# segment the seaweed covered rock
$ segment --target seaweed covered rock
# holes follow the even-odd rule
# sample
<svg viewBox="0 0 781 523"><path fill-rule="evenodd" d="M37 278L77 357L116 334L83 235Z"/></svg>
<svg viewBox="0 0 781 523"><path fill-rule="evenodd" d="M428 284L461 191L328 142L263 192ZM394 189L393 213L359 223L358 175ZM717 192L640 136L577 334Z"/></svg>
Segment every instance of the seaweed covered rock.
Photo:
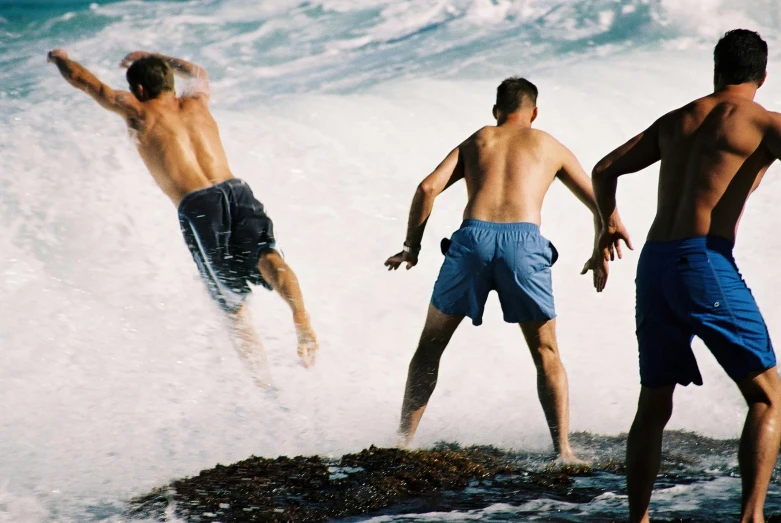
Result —
<svg viewBox="0 0 781 523"><path fill-rule="evenodd" d="M571 477L551 471L540 473L528 471L514 464L512 455L490 447L474 447L462 450L456 447L411 451L371 447L356 454L349 454L336 461L328 461L319 457L306 457L266 459L254 457L228 466L219 465L194 477L175 481L168 486L131 501L131 516L163 519L171 506L178 517L190 521L218 520L222 522L284 521L317 522L335 518L369 513L403 501L447 491L460 491L468 487L490 484L492 492L512 493L514 498L532 499L541 495L557 498L565 497L570 493Z"/></svg>
<svg viewBox="0 0 781 523"><path fill-rule="evenodd" d="M586 503L606 492L625 496L625 453L626 435L602 436L574 432L571 439L579 454L597 459L590 467L550 464L550 456L537 453L505 451L492 447L460 447L454 444L442 444L432 450L409 451L374 447L336 459L305 457L267 459L254 457L228 466L219 465L194 477L180 480L130 502L130 516L165 520L170 513L184 521L255 522L317 522L363 515L385 515L474 510L498 504L522 505L529 500L543 499L577 504ZM654 486L659 489L737 476L735 458L737 440L716 440L685 432L671 431L665 433L661 470ZM657 521L661 523L720 523L726 517L704 511L691 518L688 512ZM730 510L728 520L737 516L738 504ZM781 522L776 514L767 520Z"/></svg>

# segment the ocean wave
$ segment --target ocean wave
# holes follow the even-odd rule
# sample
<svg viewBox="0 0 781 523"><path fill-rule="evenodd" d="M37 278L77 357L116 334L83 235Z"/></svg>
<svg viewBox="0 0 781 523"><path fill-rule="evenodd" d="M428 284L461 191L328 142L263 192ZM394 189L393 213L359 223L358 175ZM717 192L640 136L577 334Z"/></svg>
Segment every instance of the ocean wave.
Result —
<svg viewBox="0 0 781 523"><path fill-rule="evenodd" d="M384 81L408 77L479 78L489 74L508 74L527 61L559 60L586 52L602 53L672 42L679 48L710 44L723 31L741 24L769 32L770 37L781 25L781 5L771 0L754 0L737 6L725 0L691 1L655 0L447 0L359 1L341 0L256 2L237 0L170 2L132 0L85 7L55 16L14 23L17 38L10 41L8 55L38 59L30 54L29 42L63 45L109 69L127 49L141 47L186 56L203 63L217 80L252 93L254 98L298 92L350 92Z"/></svg>

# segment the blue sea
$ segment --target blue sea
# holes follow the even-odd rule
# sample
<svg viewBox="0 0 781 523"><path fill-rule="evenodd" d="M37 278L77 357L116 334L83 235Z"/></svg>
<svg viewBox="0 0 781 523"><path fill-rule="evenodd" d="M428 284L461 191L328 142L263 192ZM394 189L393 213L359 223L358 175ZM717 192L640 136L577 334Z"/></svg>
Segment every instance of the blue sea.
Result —
<svg viewBox="0 0 781 523"><path fill-rule="evenodd" d="M368 447L393 445L407 367L418 338L441 259L437 243L458 227L466 196L461 184L440 196L426 230L420 264L411 271L387 273L382 264L403 242L409 204L418 182L460 141L489 123L496 85L506 76L523 75L538 84L540 115L536 123L572 149L586 169L662 114L712 90L712 49L723 31L740 26L758 30L770 45L769 78L756 100L771 110L781 110L781 4L776 0L279 0L94 1L0 0L0 375L0 523L126 521L126 501L168 481L250 456L339 455ZM295 334L287 306L274 294L257 291L251 299L253 321L269 354L275 387L270 393L256 388L232 349L226 327L204 289L181 237L174 208L147 174L122 121L64 82L45 54L60 46L112 87L126 88L121 58L136 48L192 59L209 70L213 109L234 174L248 181L273 218L281 250L298 275L322 346L317 367L308 371L297 362ZM607 290L598 296L580 270L589 253L592 233L589 212L558 183L545 201L542 230L561 252L553 272L560 348L570 382L571 430L600 438L627 432L634 414L639 385L634 327L634 275L638 251L612 266ZM536 396L535 371L518 327L503 323L497 299L490 298L482 327L461 326L444 356L439 381L415 441L421 449L443 442L488 445L543 457L551 451L548 430ZM781 336L779 167L775 165L747 204L735 255L775 337ZM661 483L652 501L655 517L736 521L741 496L735 456L716 456L701 448L692 457L688 481ZM545 499L520 504L506 498L490 505L425 514L373 515L371 521L608 521L628 516L622 482L595 477L605 494L580 505ZM679 389L670 428L719 439L738 438L746 409L737 389L698 340L694 347L706 385ZM657 169L621 179L617 202L636 245L641 245L655 212ZM774 481L767 512L781 512L781 483ZM604 458L598 445L579 450L592 459Z"/></svg>

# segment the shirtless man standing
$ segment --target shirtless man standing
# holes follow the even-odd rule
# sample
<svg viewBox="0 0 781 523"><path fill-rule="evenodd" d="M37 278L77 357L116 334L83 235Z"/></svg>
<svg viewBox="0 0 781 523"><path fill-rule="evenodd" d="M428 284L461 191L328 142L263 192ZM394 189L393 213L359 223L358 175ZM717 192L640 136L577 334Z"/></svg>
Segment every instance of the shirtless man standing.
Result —
<svg viewBox="0 0 781 523"><path fill-rule="evenodd" d="M453 234L437 281L418 348L410 363L399 430L403 446L411 441L436 384L440 358L457 327L465 316L470 317L474 325L480 325L488 291L497 290L506 322L519 323L537 369L538 394L549 426L556 454L564 461L576 461L568 439L568 380L559 356L555 333L555 317L550 269L558 257L555 247L540 234L541 209L544 198L554 179L558 178L594 215L596 233L601 226L589 178L573 154L550 135L531 127L537 115L537 87L523 78L508 78L499 85L493 113L498 125L484 127L454 149L434 171L420 183L411 206L404 250L384 262L391 271L406 263L407 270L417 264L423 232L437 195L462 178L466 180L468 199L461 228ZM594 285L599 292L603 289L607 276L600 258L591 258L581 273L594 269ZM611 227L624 230L616 217Z"/></svg>
<svg viewBox="0 0 781 523"><path fill-rule="evenodd" d="M48 61L55 64L64 78L73 86L87 93L104 108L121 116L134 136L138 151L156 182L177 208L182 233L211 295L231 320L235 347L258 384L264 386L269 385L263 348L251 324L244 300L251 291L248 282L278 291L291 308L298 337L298 353L307 367L313 364L318 346L304 303L296 276L276 250L272 222L246 183L234 177L230 170L220 139L217 126L208 109L210 93L206 71L199 66L177 58L137 51L125 56L120 65L128 68L126 75L131 92L113 90L78 63L69 59L65 50L55 49L48 53ZM178 99L174 90L174 73L196 80L192 92Z"/></svg>
<svg viewBox="0 0 781 523"><path fill-rule="evenodd" d="M637 317L641 386L638 408L627 442L627 483L631 522L648 522L650 498L660 463L663 430L672 413L674 386L703 383L690 344L694 335L702 339L743 394L749 408L738 453L743 489L741 522L764 522L763 505L781 442L781 385L776 369L776 360L767 329L754 298L739 273L732 254L739 221L748 197L758 186L769 165L781 155L781 115L769 112L752 100L766 77L767 45L755 32L739 29L726 33L714 49L714 93L696 100L659 118L650 127L602 159L593 170L593 183L602 218L608 223L600 238L605 260L612 258L612 245L625 234L609 227L609 219L616 211L617 177L639 171L661 160L657 213L637 265Z"/></svg>

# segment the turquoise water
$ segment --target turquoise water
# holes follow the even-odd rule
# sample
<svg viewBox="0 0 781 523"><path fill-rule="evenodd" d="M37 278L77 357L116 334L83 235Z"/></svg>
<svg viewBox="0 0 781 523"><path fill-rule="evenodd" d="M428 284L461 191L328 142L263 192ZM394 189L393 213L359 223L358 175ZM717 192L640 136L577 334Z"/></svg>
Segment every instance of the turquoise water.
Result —
<svg viewBox="0 0 781 523"><path fill-rule="evenodd" d="M416 343L439 264L438 241L458 226L465 191L456 186L440 198L428 226L420 265L406 274L386 274L381 264L402 242L409 201L416 185L456 143L490 121L495 86L507 75L524 74L540 86L540 125L574 151L586 168L663 113L711 89L711 48L722 31L738 25L759 29L771 45L769 79L757 99L770 109L781 110L780 6L776 1L566 0L392 0L248 1L193 0L177 2L0 2L0 340L0 522L121 520L124 500L175 478L252 455L317 454L336 456L372 445L392 445L408 361ZM268 350L278 391L272 395L259 393L241 367L181 239L174 210L144 170L121 121L66 84L44 57L53 47L62 47L112 86L125 86L118 60L139 47L201 62L210 71L214 112L235 174L249 181L275 221L282 249L299 276L323 345L319 366L308 373L295 362L295 337L286 307L274 295L257 292L252 301L254 322ZM571 384L572 430L615 436L629 428L639 388L633 322L635 252L613 268L607 292L598 297L578 274L589 251L590 219L569 194L555 184L545 204L543 230L562 254L554 272L560 346ZM419 446L448 441L538 452L549 451L547 429L535 393L533 368L516 327L503 324L496 300L490 300L482 328L462 327L445 357L438 387L419 432ZM779 331L781 282L776 269L781 246L776 240L778 167L773 167L746 211L735 254L774 335ZM745 411L738 391L699 342L695 347L706 385L679 390L671 426L718 438L737 438ZM717 500L706 510L734 514L738 479L726 476L660 491L657 506L667 518L703 513L702 497ZM643 237L654 214L654 169L622 181L618 201L637 244ZM407 516L413 522L427 518L503 520L549 516L567 508L552 502L517 508L507 499L507 505L437 516ZM625 500L619 491L576 510L606 518L625 515Z"/></svg>

